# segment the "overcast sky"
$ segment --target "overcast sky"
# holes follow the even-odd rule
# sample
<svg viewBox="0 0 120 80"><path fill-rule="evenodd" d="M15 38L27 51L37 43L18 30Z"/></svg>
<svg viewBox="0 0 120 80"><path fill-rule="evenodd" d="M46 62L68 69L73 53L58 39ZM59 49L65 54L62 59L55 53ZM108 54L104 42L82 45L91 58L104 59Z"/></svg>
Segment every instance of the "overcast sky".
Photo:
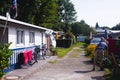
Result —
<svg viewBox="0 0 120 80"><path fill-rule="evenodd" d="M105 26L112 27L119 23L120 23L120 0L71 0L74 5L74 7L77 13L77 21L84 20L85 20L85 22L91 26L95 26L96 22L98 22L99 26Z"/></svg>

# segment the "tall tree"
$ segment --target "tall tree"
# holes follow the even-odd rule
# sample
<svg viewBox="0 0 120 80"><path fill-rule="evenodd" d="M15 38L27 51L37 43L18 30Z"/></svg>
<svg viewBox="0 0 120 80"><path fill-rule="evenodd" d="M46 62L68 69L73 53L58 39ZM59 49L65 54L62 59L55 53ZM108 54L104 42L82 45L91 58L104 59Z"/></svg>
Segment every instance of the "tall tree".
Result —
<svg viewBox="0 0 120 80"><path fill-rule="evenodd" d="M65 32L70 31L70 24L76 19L75 15L76 13L74 9L74 5L69 1L71 0L17 0L17 11L18 15L16 19L22 21L37 25L56 30L61 30L61 27ZM11 6L12 2L12 0L1 0L0 3L0 15L6 15L6 12L9 11L9 7Z"/></svg>
<svg viewBox="0 0 120 80"><path fill-rule="evenodd" d="M74 21L76 20L76 15L75 17L76 13L76 10L75 12L74 5L69 1L71 0L57 0L58 6L58 14L60 23L64 24L62 26L62 27L65 32L70 31L70 24Z"/></svg>
<svg viewBox="0 0 120 80"><path fill-rule="evenodd" d="M96 30L97 29L100 27L98 23L98 21L95 26Z"/></svg>
<svg viewBox="0 0 120 80"><path fill-rule="evenodd" d="M43 26L48 28L52 28L57 26L58 22L57 9L57 5L56 0L40 0L41 2L40 6L39 7L39 11L36 15L35 20L35 24Z"/></svg>
<svg viewBox="0 0 120 80"><path fill-rule="evenodd" d="M52 28L56 29L56 28L58 24L57 8L57 5L56 0L18 0L18 15L17 19L22 21L37 25L48 28Z"/></svg>
<svg viewBox="0 0 120 80"><path fill-rule="evenodd" d="M35 7L36 0L18 0L18 15L17 19L25 22L31 23L35 24L32 22L34 21L35 13L36 7L35 9L36 5Z"/></svg>
<svg viewBox="0 0 120 80"><path fill-rule="evenodd" d="M81 22L76 22L71 24L71 29L72 27L71 32L75 35L77 35L82 34L87 36L87 34L88 36L90 32L93 32L93 29L87 24L86 24L84 20L79 21Z"/></svg>

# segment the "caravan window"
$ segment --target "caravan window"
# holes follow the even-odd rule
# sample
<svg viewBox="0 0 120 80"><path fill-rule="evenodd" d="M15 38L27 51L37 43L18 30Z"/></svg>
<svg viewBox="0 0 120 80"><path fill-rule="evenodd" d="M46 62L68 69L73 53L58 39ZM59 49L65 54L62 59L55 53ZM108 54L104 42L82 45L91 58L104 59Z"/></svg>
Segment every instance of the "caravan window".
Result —
<svg viewBox="0 0 120 80"><path fill-rule="evenodd" d="M29 43L35 43L35 33L33 32L29 32Z"/></svg>
<svg viewBox="0 0 120 80"><path fill-rule="evenodd" d="M23 44L25 40L24 37L25 37L24 30L21 30L17 29L17 44Z"/></svg>

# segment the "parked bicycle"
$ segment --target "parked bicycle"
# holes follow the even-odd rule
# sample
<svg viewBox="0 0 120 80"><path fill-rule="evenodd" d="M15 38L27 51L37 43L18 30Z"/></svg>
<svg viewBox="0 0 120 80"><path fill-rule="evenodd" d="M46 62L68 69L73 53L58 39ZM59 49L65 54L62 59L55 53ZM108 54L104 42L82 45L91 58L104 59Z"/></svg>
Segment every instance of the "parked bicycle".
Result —
<svg viewBox="0 0 120 80"><path fill-rule="evenodd" d="M46 57L46 53L47 51L46 44L42 44L41 51L41 56L44 60Z"/></svg>
<svg viewBox="0 0 120 80"><path fill-rule="evenodd" d="M38 60L40 52L40 48L38 47L37 46L34 50L33 54L35 62L39 62L36 60Z"/></svg>

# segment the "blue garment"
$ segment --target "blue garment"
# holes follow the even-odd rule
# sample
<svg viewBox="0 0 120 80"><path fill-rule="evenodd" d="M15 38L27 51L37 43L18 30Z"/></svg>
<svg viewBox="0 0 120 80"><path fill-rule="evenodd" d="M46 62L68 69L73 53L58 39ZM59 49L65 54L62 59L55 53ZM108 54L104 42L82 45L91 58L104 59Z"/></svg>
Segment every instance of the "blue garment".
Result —
<svg viewBox="0 0 120 80"><path fill-rule="evenodd" d="M107 44L104 42L99 42L99 43L96 48L98 50L100 50L107 49Z"/></svg>

